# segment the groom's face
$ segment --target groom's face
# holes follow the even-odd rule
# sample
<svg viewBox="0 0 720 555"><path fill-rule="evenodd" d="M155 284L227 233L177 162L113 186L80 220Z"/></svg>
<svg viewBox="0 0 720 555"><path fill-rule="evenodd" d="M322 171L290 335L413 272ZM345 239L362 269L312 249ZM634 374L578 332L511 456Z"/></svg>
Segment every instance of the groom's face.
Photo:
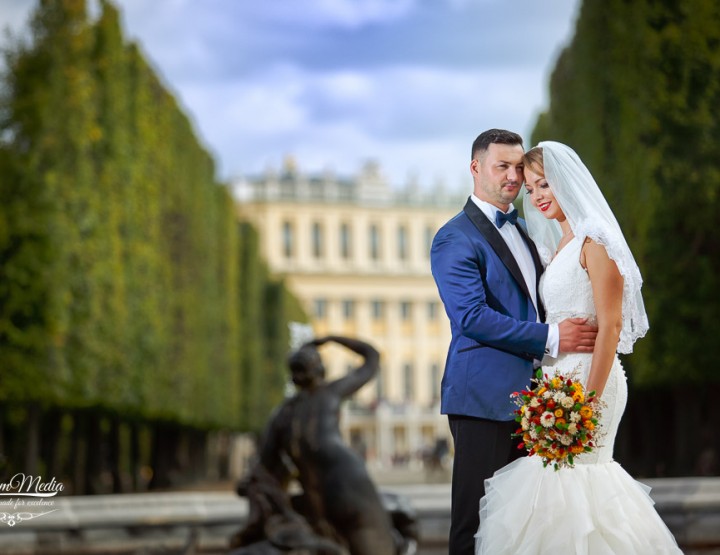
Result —
<svg viewBox="0 0 720 555"><path fill-rule="evenodd" d="M523 183L523 149L521 145L511 145L494 143L489 145L488 150L484 153L480 153L471 163L471 171L474 183L474 192L477 197L505 211L516 198Z"/></svg>

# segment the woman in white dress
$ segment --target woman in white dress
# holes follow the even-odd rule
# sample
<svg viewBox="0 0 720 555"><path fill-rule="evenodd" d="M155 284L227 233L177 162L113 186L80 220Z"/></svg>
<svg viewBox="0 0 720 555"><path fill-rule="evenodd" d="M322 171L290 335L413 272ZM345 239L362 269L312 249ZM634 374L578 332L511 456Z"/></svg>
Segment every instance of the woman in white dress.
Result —
<svg viewBox="0 0 720 555"><path fill-rule="evenodd" d="M648 323L641 294L642 278L617 221L590 173L574 151L565 145L550 141L542 142L525 154L526 195L524 203L529 232L547 266L538 287L546 309L548 323L558 322L567 317L586 317L598 324L598 334L593 354L564 354L542 370L551 375L557 370L565 375L572 374L584 384L586 391L595 390L604 404L600 424L600 444L591 452L575 456L575 467L556 470L550 465L545 468L539 456L524 457L500 469L486 483L486 494L480 502L480 527L476 536L476 553L484 555L595 555L682 554L675 540L655 510L647 487L634 480L613 458L613 444L627 398L626 377L616 353L630 353L635 340L645 335Z"/></svg>

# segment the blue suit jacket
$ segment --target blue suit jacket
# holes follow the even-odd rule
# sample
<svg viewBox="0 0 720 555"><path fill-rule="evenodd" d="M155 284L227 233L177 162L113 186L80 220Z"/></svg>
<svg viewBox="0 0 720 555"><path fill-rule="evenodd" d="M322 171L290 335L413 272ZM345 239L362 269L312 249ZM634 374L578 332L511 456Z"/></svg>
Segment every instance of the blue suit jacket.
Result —
<svg viewBox="0 0 720 555"><path fill-rule="evenodd" d="M466 415L496 420L512 420L515 406L509 397L511 393L528 387L533 373L533 359L543 359L549 326L537 322L535 309L520 269L498 230L469 198L464 210L444 225L435 236L431 251L432 272L450 321L452 336L442 381L441 398L441 413L446 414ZM529 248L539 277L542 272L542 265L534 245L524 229L525 220L519 220L518 229ZM541 308L541 322L545 318Z"/></svg>

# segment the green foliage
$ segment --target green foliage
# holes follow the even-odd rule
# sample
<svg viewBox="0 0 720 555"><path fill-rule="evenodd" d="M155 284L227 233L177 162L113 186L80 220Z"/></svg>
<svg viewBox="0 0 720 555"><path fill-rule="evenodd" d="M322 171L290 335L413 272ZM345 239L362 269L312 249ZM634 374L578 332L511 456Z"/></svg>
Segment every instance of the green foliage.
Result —
<svg viewBox="0 0 720 555"><path fill-rule="evenodd" d="M714 353L707 340L720 334L720 299L715 291L720 270L720 245L713 228L720 206L720 118L716 109L720 104L720 5L712 0L636 1L583 2L574 39L560 57L551 79L551 107L538 121L532 140L554 139L570 144L587 163L613 208L640 265L645 280L644 295L651 326L648 337L640 341L627 362L638 385L674 384L680 380L698 383L717 382Z"/></svg>
<svg viewBox="0 0 720 555"><path fill-rule="evenodd" d="M32 39L17 43L6 53L7 71L3 81L0 127L0 195L0 361L0 402L37 402L66 409L92 407L141 419L164 420L197 427L259 428L283 392L289 319L305 319L282 283L273 280L261 259L253 229L237 222L233 200L226 187L216 181L213 160L198 140L188 119L135 46L124 41L118 12L109 1L102 1L99 19L89 21L83 0L42 0L32 21Z"/></svg>

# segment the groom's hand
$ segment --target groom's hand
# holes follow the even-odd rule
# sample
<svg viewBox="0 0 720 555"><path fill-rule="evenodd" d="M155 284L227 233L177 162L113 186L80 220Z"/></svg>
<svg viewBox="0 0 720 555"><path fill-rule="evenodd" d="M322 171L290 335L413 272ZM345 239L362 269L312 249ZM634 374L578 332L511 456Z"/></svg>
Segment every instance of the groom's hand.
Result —
<svg viewBox="0 0 720 555"><path fill-rule="evenodd" d="M587 353L592 353L593 351L598 330L597 326L587 324L587 318L568 318L559 323L558 327L559 333L559 352L564 353L574 352Z"/></svg>

